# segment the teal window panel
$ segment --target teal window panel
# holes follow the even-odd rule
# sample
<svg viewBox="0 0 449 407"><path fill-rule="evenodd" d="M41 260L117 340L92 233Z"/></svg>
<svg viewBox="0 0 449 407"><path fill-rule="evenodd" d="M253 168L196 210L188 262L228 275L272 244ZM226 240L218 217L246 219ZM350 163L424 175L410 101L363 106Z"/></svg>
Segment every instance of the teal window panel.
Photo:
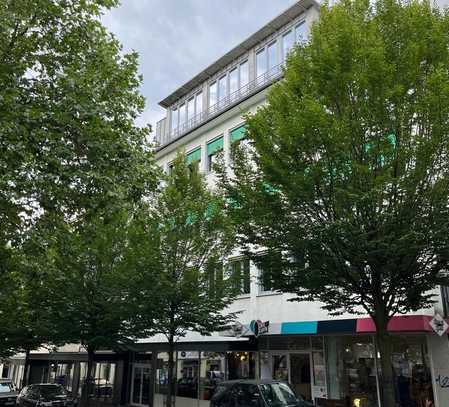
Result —
<svg viewBox="0 0 449 407"><path fill-rule="evenodd" d="M212 141L207 144L207 155L212 155L218 152L219 151L223 150L224 146L224 143L223 136L220 136L220 137Z"/></svg>
<svg viewBox="0 0 449 407"><path fill-rule="evenodd" d="M243 125L235 129L233 129L230 133L230 139L231 143L239 140L245 137L246 129L246 125Z"/></svg>
<svg viewBox="0 0 449 407"><path fill-rule="evenodd" d="M187 154L186 159L187 164L190 164L194 162L201 161L201 147L199 147L195 149Z"/></svg>
<svg viewBox="0 0 449 407"><path fill-rule="evenodd" d="M317 334L317 325L318 325L317 321L303 321L301 322L286 322L282 323L281 328L281 334Z"/></svg>

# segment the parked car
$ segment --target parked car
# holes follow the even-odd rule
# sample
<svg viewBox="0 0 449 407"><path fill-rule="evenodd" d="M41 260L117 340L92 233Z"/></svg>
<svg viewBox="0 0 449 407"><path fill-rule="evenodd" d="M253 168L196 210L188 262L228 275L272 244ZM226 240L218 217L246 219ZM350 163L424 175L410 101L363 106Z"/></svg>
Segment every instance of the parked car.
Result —
<svg viewBox="0 0 449 407"><path fill-rule="evenodd" d="M17 405L20 407L73 407L77 404L75 399L72 398L70 394L66 391L62 385L58 384L43 383L41 384L32 384L23 388L17 398Z"/></svg>
<svg viewBox="0 0 449 407"><path fill-rule="evenodd" d="M16 401L18 394L14 385L12 381L8 379L0 379L0 407L5 407L14 406L16 403Z"/></svg>
<svg viewBox="0 0 449 407"><path fill-rule="evenodd" d="M303 399L301 396L297 396L289 384L281 381L265 380L236 380L223 382L218 385L212 398L210 403L210 407L313 407L313 404Z"/></svg>

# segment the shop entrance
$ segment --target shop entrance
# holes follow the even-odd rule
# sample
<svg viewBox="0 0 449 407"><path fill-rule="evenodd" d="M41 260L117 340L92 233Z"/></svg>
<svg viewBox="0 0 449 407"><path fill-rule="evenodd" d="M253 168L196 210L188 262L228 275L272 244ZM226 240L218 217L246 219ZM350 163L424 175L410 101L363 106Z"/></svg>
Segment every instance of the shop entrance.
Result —
<svg viewBox="0 0 449 407"><path fill-rule="evenodd" d="M311 357L309 352L294 352L290 353L276 354L272 355L272 379L288 381L292 386L297 394L302 395L305 399L310 401L312 400L311 377Z"/></svg>
<svg viewBox="0 0 449 407"><path fill-rule="evenodd" d="M147 364L133 364L133 371L131 387L131 404L136 405L144 405L148 406L150 402L151 366Z"/></svg>

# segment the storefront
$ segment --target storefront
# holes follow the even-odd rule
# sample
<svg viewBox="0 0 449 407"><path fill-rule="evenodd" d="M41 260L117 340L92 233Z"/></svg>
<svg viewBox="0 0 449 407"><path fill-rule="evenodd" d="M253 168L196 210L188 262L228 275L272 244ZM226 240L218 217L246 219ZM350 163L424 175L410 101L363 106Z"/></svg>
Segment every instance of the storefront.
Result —
<svg viewBox="0 0 449 407"><path fill-rule="evenodd" d="M224 380L247 379L272 379L288 381L303 398L331 407L375 407L379 406L378 362L372 323L365 319L272 323L258 321L258 325L250 324L246 327L238 327L238 337L215 336L213 341L203 337L195 341L180 340L176 345L175 360L175 394L177 407L207 407L217 385ZM413 317L396 317L390 327L393 348L392 365L397 402L399 407L449 406L449 345L447 335L439 336L429 328L429 316ZM101 353L96 355L94 374L95 383L90 396L104 404L164 407L168 386L168 362L167 343L155 341L130 345L121 353ZM48 354L31 354L30 359L30 382L50 382L59 383L72 393L79 394L86 374L87 357L85 353L64 354L55 352ZM13 363L2 369L6 373L19 372L22 365Z"/></svg>

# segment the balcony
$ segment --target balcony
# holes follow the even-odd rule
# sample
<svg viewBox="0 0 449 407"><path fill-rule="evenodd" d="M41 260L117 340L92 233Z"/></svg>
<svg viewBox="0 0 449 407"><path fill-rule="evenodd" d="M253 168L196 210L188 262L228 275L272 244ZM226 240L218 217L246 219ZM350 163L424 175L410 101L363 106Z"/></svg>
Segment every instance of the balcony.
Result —
<svg viewBox="0 0 449 407"><path fill-rule="evenodd" d="M176 140L205 123L211 120L230 108L270 85L281 78L283 74L283 63L275 66L263 74L248 83L234 92L221 99L215 104L209 107L202 112L194 116L178 127L169 132L163 130L170 123L162 123L165 119L158 122L156 129L156 135L155 139L160 149Z"/></svg>

